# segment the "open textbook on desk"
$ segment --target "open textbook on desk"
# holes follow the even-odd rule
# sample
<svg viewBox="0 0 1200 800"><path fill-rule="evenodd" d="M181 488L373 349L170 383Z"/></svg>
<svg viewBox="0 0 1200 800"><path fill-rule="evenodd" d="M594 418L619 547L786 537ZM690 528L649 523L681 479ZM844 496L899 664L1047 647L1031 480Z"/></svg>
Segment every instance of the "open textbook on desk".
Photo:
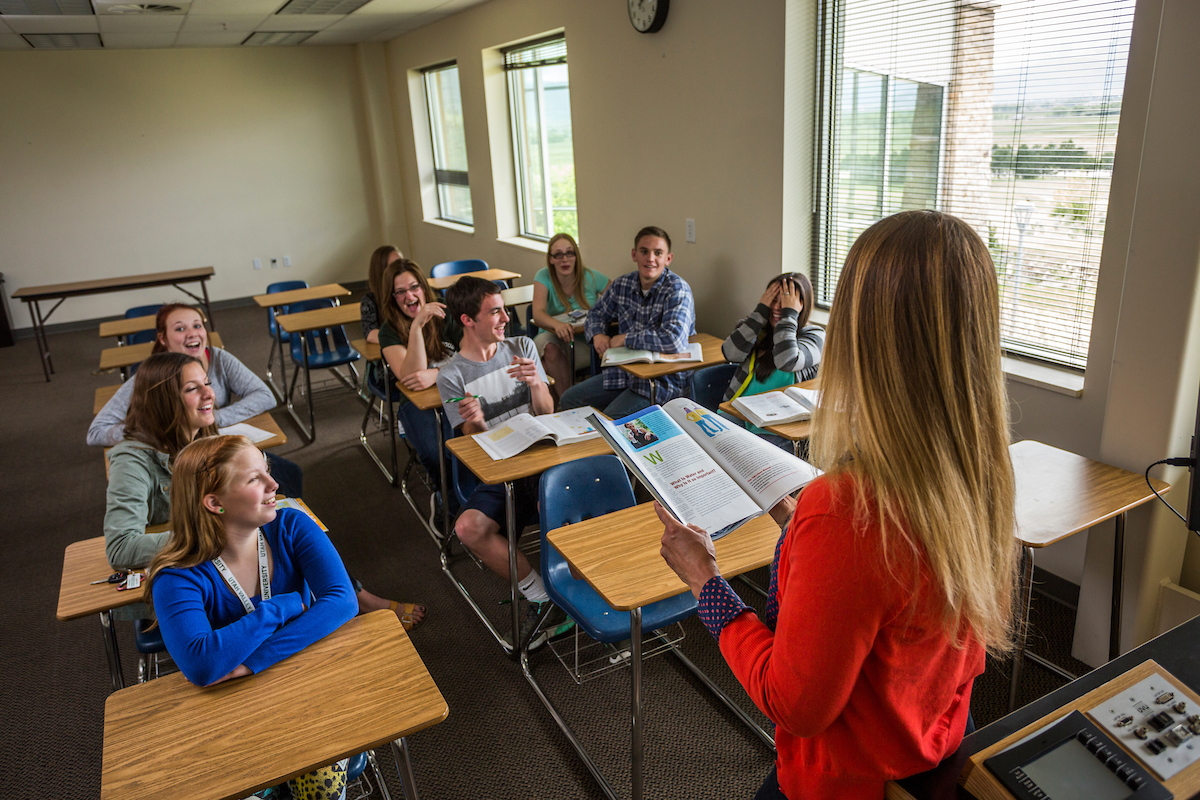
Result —
<svg viewBox="0 0 1200 800"><path fill-rule="evenodd" d="M771 391L756 395L737 397L731 401L731 405L757 426L764 427L809 419L819 403L820 390L792 386L780 391Z"/></svg>
<svg viewBox="0 0 1200 800"><path fill-rule="evenodd" d="M681 522L698 526L717 539L774 507L783 497L799 489L821 474L815 467L718 416L691 399L678 398L661 407L654 405L621 419L610 421L596 413L588 419L655 498Z"/></svg>
<svg viewBox="0 0 1200 800"><path fill-rule="evenodd" d="M595 438L599 435L587 418L596 410L589 406L535 417L523 412L508 419L489 430L472 436L488 456L497 461L509 458L522 452L537 442L548 439L560 446Z"/></svg>
<svg viewBox="0 0 1200 800"><path fill-rule="evenodd" d="M687 349L679 353L657 353L647 350L637 350L621 346L608 348L605 352L602 361L602 366L606 367L637 363L664 363L669 364L676 363L699 362L703 361L703 352L702 345L698 342L689 344Z"/></svg>

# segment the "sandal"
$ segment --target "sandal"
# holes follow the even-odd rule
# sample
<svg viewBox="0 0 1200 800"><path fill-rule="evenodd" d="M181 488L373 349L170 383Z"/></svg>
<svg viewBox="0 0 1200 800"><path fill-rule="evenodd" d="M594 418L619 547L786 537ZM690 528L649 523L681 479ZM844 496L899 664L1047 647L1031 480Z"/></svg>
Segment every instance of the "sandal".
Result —
<svg viewBox="0 0 1200 800"><path fill-rule="evenodd" d="M402 604L397 601L390 601L389 607L399 618L405 631L409 631L418 626L423 619L419 621L414 620L413 613L419 604L407 603Z"/></svg>

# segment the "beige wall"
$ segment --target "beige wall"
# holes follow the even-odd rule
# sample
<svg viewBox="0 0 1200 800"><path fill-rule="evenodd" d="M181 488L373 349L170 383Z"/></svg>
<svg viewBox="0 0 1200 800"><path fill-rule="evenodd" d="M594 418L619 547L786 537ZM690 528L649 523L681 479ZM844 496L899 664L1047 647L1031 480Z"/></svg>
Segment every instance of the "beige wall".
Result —
<svg viewBox="0 0 1200 800"><path fill-rule="evenodd" d="M673 5L666 26L658 34L642 35L631 29L623 3L552 0L494 0L388 43L387 52L397 118L412 257L425 266L455 258L477 257L530 278L545 264L544 249L531 250L498 240L496 195L508 200L508 184L495 189L492 174L507 175L507 152L490 144L483 50L551 31L566 30L580 239L587 264L613 277L631 269L632 235L645 224L659 224L672 235L676 270L694 287L701 330L723 336L741 314L753 306L770 276L779 272L782 262L784 0L759 0L749 3L697 0ZM475 228L470 234L423 221L418 166L410 114L409 71L450 59L459 62ZM696 219L697 243L685 243L685 218Z"/></svg>
<svg viewBox="0 0 1200 800"><path fill-rule="evenodd" d="M5 96L0 117L0 263L9 293L22 286L213 265L217 273L209 288L214 300L261 293L270 281L298 278L318 281L363 279L368 255L383 235L404 237L404 216L396 183L379 178L396 172L387 90L378 88L383 76L382 46L357 54L355 47L92 51L48 53L0 52L0 75L5 75ZM52 323L120 314L126 307L179 296L169 288L72 299L53 316ZM374 93L374 113L384 124L368 124L364 102ZM293 267L270 270L269 258L290 255ZM18 328L30 324L23 303L12 308ZM253 257L264 259L261 272L252 269Z"/></svg>

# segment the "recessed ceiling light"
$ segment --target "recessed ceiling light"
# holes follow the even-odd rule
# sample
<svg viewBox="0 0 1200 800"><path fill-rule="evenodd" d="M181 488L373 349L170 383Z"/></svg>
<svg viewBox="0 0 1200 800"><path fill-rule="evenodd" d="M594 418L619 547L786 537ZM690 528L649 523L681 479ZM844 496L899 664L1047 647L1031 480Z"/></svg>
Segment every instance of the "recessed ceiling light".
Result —
<svg viewBox="0 0 1200 800"><path fill-rule="evenodd" d="M289 32L270 32L260 31L250 34L241 44L245 46L285 46L298 45L316 33L315 31Z"/></svg>
<svg viewBox="0 0 1200 800"><path fill-rule="evenodd" d="M315 15L342 15L349 14L366 4L370 0L290 0L275 14L288 15L308 14Z"/></svg>
<svg viewBox="0 0 1200 800"><path fill-rule="evenodd" d="M0 15L26 15L30 16L55 15L93 15L92 7L88 0L0 0Z"/></svg>
<svg viewBox="0 0 1200 800"><path fill-rule="evenodd" d="M23 34L24 39L33 47L40 49L90 49L103 47L99 34Z"/></svg>

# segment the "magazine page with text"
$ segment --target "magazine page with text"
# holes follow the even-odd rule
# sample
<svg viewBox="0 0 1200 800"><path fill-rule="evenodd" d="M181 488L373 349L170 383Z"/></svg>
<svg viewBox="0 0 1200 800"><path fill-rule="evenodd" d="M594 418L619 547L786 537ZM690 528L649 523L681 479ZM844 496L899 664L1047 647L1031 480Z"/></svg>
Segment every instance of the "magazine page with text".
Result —
<svg viewBox="0 0 1200 800"><path fill-rule="evenodd" d="M716 540L746 521L761 514L762 510L714 460L667 414L657 405L611 422L597 414L589 418L618 455L664 507L683 523L699 526Z"/></svg>
<svg viewBox="0 0 1200 800"><path fill-rule="evenodd" d="M667 403L664 409L692 439L696 440L724 471L729 474L763 511L769 511L785 496L806 485L821 474L820 470L803 460L779 448L688 398L678 398Z"/></svg>

